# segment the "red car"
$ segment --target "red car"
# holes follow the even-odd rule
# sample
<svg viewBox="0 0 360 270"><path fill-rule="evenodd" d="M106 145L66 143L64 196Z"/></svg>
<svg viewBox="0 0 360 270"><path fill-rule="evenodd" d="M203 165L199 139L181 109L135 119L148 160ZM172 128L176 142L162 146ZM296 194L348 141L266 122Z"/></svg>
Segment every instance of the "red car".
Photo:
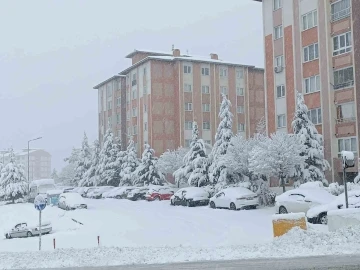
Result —
<svg viewBox="0 0 360 270"><path fill-rule="evenodd" d="M154 187L150 188L146 195L146 200L149 201L155 201L166 200L170 200L170 197L174 194L175 190L174 189L169 187L160 186L158 187Z"/></svg>

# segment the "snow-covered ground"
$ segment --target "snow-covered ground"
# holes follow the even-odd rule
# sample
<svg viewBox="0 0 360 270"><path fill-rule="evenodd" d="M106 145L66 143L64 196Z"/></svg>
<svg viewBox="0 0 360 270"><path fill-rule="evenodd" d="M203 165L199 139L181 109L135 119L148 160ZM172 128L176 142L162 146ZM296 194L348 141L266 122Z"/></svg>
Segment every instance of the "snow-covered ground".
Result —
<svg viewBox="0 0 360 270"><path fill-rule="evenodd" d="M49 206L44 212L44 219L52 222L54 230L52 234L43 237L43 249L40 260L34 260L38 255L38 238L0 240L0 269L9 269L54 267L89 266L133 264L177 262L203 260L217 260L274 257L284 257L337 254L359 254L360 244L358 240L360 236L360 227L329 233L326 226L318 225L310 225L307 231L294 229L283 237L273 239L271 222L274 209L269 208L245 211L213 210L207 207L188 208L170 206L168 202L155 202L116 200L87 200L90 209L67 212ZM9 228L19 221L37 221L37 213L31 204L0 206L0 233ZM56 238L57 250L52 250L52 238ZM97 238L99 234L101 246L97 248ZM81 221L84 225L73 222L72 218Z"/></svg>

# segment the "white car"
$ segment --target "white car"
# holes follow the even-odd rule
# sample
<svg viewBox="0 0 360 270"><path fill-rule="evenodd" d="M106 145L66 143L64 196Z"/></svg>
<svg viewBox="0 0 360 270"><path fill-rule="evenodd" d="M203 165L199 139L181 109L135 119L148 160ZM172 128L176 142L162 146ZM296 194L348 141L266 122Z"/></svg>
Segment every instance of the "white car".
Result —
<svg viewBox="0 0 360 270"><path fill-rule="evenodd" d="M331 202L327 204L325 204L319 205L309 209L306 214L308 222L316 224L327 224L327 212L331 210L336 210L346 208L345 198L345 194L343 193L338 196ZM352 191L348 191L348 207L351 208L360 208L360 190L350 190Z"/></svg>
<svg viewBox="0 0 360 270"><path fill-rule="evenodd" d="M115 188L112 186L102 186L95 188L92 192L87 194L88 199L89 198L98 199L102 198L102 194L105 192L111 191L111 190Z"/></svg>
<svg viewBox="0 0 360 270"><path fill-rule="evenodd" d="M122 187L117 187L107 192L104 192L102 196L104 198L110 198L123 199L127 198L127 196L132 190L136 188L137 187L129 186L126 186Z"/></svg>
<svg viewBox="0 0 360 270"><path fill-rule="evenodd" d="M64 193L59 196L59 198L58 207L65 210L85 209L87 209L87 204L86 204L84 199L80 194L76 193Z"/></svg>
<svg viewBox="0 0 360 270"><path fill-rule="evenodd" d="M12 229L5 233L5 237L8 239L14 238L29 237L35 236L40 234L39 228L39 224L35 226L28 225L27 223L18 223L20 224L15 225ZM52 230L51 223L49 222L42 222L41 227L41 234L49 234Z"/></svg>
<svg viewBox="0 0 360 270"><path fill-rule="evenodd" d="M309 209L315 206L332 202L336 197L328 192L323 188L317 187L319 188L297 188L286 192L280 195L275 198L276 204L275 202L276 213L282 214L291 213L297 213L302 212L306 213Z"/></svg>
<svg viewBox="0 0 360 270"><path fill-rule="evenodd" d="M255 209L259 204L258 195L246 188L240 187L231 187L222 190L214 195L210 200L210 208L226 208L231 210L246 209Z"/></svg>

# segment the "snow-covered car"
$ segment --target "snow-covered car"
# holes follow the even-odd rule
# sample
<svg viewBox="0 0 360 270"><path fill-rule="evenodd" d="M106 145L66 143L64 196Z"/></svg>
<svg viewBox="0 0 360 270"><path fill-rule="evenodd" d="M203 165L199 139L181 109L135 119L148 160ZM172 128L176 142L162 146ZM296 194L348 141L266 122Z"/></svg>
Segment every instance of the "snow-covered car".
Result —
<svg viewBox="0 0 360 270"><path fill-rule="evenodd" d="M327 204L325 204L319 205L309 209L306 214L308 222L316 224L327 224L327 212L331 210L335 210L342 209L346 207L345 196L344 192L338 196L331 202ZM351 208L360 208L360 190L350 190L352 191L348 191L348 207Z"/></svg>
<svg viewBox="0 0 360 270"><path fill-rule="evenodd" d="M95 188L92 192L87 194L87 197L90 198L94 199L98 199L102 198L102 194L105 192L110 191L115 188L112 186L103 186Z"/></svg>
<svg viewBox="0 0 360 270"><path fill-rule="evenodd" d="M202 188L198 187L186 187L188 188L183 188L178 190L170 199L170 204L173 205L181 205L190 207L195 206L201 206L208 205L209 201L209 193Z"/></svg>
<svg viewBox="0 0 360 270"><path fill-rule="evenodd" d="M10 230L5 233L5 237L8 239L14 238L29 237L35 236L40 234L39 228L39 224L35 225L36 226L28 225L28 224L24 222L25 223L19 223L16 225ZM48 234L52 231L52 227L50 222L42 222L41 227L41 234Z"/></svg>
<svg viewBox="0 0 360 270"><path fill-rule="evenodd" d="M145 200L147 191L148 193L149 187L138 187L136 188L131 190L127 195L127 199L134 201L139 200Z"/></svg>
<svg viewBox="0 0 360 270"><path fill-rule="evenodd" d="M166 200L170 200L170 197L175 193L175 189L167 186L154 186L150 188L146 195L146 200L149 201L155 201Z"/></svg>
<svg viewBox="0 0 360 270"><path fill-rule="evenodd" d="M88 187L86 188L85 188L83 193L82 196L82 197L86 197L90 198L91 197L93 192L95 191L97 187Z"/></svg>
<svg viewBox="0 0 360 270"><path fill-rule="evenodd" d="M226 208L231 210L248 209L255 209L259 204L258 195L246 188L240 187L229 187L231 188L226 188L215 194L210 200L210 208Z"/></svg>
<svg viewBox="0 0 360 270"><path fill-rule="evenodd" d="M80 194L76 193L62 193L59 197L58 207L65 210L85 209L87 209L87 204L86 204L84 199Z"/></svg>
<svg viewBox="0 0 360 270"><path fill-rule="evenodd" d="M276 203L275 204L276 213L282 214L291 213L297 213L302 212L306 213L309 209L315 206L332 202L336 197L328 192L323 188L320 187L316 188L306 188L302 187L287 191L280 195L275 198Z"/></svg>
<svg viewBox="0 0 360 270"><path fill-rule="evenodd" d="M131 186L126 186L122 187L118 187L108 192L104 193L103 194L103 198L111 198L122 199L126 199L128 194L137 187Z"/></svg>

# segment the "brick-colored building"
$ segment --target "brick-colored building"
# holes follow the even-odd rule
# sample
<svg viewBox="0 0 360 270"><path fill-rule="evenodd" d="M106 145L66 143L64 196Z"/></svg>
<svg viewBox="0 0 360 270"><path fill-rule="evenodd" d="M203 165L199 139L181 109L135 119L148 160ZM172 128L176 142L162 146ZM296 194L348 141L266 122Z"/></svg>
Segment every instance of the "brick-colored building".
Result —
<svg viewBox="0 0 360 270"><path fill-rule="evenodd" d="M267 120L267 127L269 134L278 130L292 132L291 124L296 104L296 91L302 91L305 101L310 111L309 115L324 139L324 151L325 157L330 163L333 169L325 175L329 181L342 181L342 172L339 154L341 150L354 151L357 157L359 146L359 138L358 125L360 117L360 110L357 110L360 102L360 73L354 72L360 68L360 0L256 0L262 2L265 51L265 88ZM356 167L348 170L355 173L358 169L356 163Z"/></svg>
<svg viewBox="0 0 360 270"><path fill-rule="evenodd" d="M127 130L127 135L133 137L139 154L143 151L144 143L149 143L154 149L158 156L168 149L175 149L180 146L188 146L191 139L192 122L197 121L199 128L200 135L208 144L213 144L216 131L219 121L218 115L221 101L221 93L226 93L232 104L233 122L233 132L242 134L247 137L251 136L255 131L256 124L265 114L264 83L264 70L250 66L219 60L217 54L211 54L209 58L181 55L180 50L175 49L169 53L162 53L143 50L136 50L125 57L132 59L132 66L119 73L120 77L115 80L125 78L125 88L118 87L120 93L126 97L126 101L119 110L126 118L126 123L122 121L120 130ZM100 133L100 139L106 127L108 121L102 122L106 116L110 117L114 113L105 110L102 106L99 121ZM105 97L104 88L101 84L94 88L99 89L99 100ZM107 104L104 99L100 104ZM114 119L108 119L113 123ZM126 113L122 110L126 108Z"/></svg>

